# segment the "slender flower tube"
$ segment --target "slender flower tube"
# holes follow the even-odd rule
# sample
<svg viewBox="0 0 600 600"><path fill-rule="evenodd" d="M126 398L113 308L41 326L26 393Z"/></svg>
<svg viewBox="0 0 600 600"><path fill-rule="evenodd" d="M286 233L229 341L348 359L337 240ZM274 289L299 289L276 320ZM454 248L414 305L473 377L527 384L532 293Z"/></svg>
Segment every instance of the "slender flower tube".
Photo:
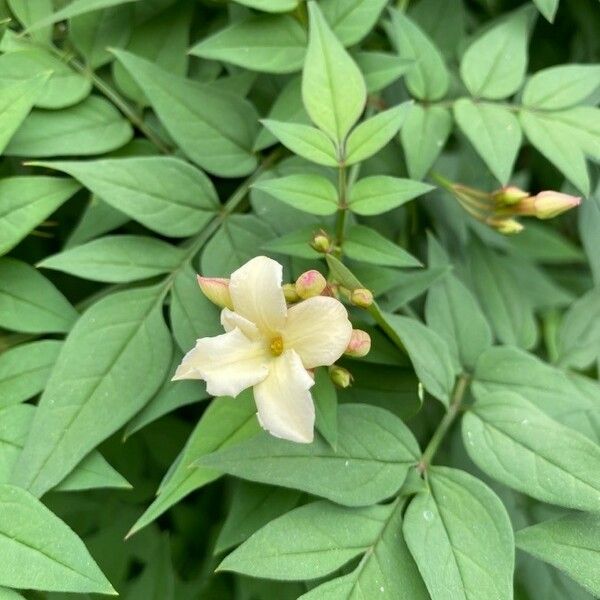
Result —
<svg viewBox="0 0 600 600"><path fill-rule="evenodd" d="M320 366L331 366L344 353L351 339L352 329L346 309L336 298L321 296L311 297L288 308L282 287L282 266L274 260L261 256L252 259L232 274L228 286L233 309L224 308L221 314L221 323L226 331L223 335L198 339L195 348L188 352L179 366L173 379L201 379L206 381L208 392L213 395L235 396L252 386L260 425L274 436L296 442L311 443L314 435L315 410L310 390L314 383L310 370Z"/></svg>

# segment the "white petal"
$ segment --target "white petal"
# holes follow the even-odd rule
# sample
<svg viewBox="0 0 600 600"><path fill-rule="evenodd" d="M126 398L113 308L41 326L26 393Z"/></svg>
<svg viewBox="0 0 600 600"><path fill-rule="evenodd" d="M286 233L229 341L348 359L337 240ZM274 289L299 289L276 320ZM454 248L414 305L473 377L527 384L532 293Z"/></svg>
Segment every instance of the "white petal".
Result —
<svg viewBox="0 0 600 600"><path fill-rule="evenodd" d="M227 308L224 308L221 313L221 323L227 333L228 332L233 331L237 326L250 340L257 340L260 336L260 332L255 324Z"/></svg>
<svg viewBox="0 0 600 600"><path fill-rule="evenodd" d="M261 426L271 434L276 437L300 443L309 443L313 441L314 433L315 410L309 389L315 382L303 366L299 357L293 350L288 350L274 360L270 367L269 375L265 380L254 387L254 396L258 411L258 419Z"/></svg>
<svg viewBox="0 0 600 600"><path fill-rule="evenodd" d="M287 311L285 299L282 288L282 266L275 261L264 256L259 256L252 259L237 270L231 275L229 288L235 312L252 322L266 335L274 336L280 332L284 325Z"/></svg>
<svg viewBox="0 0 600 600"><path fill-rule="evenodd" d="M350 340L352 333L352 326L348 318L348 314L341 302L331 297L317 296L301 302L291 307L288 312L288 316L285 329L283 333L284 347L294 349L299 355L305 368L313 368L319 366L333 364L344 352Z"/></svg>
<svg viewBox="0 0 600 600"><path fill-rule="evenodd" d="M187 353L172 379L204 379L207 384L207 391L211 394L217 396L236 396L243 390L264 380L269 373L269 364L274 359L268 352L262 340L253 341L249 339L237 328L232 331L215 337L203 338L198 340L194 349Z"/></svg>

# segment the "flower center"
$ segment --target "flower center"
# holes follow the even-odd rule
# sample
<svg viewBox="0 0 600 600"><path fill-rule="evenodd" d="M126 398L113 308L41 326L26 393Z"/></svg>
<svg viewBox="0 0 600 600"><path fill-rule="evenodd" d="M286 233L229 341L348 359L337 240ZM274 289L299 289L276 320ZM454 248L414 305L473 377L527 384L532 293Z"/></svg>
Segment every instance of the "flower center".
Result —
<svg viewBox="0 0 600 600"><path fill-rule="evenodd" d="M277 336L271 340L269 348L271 352L274 356L279 356L283 353L284 347L283 340L281 336Z"/></svg>

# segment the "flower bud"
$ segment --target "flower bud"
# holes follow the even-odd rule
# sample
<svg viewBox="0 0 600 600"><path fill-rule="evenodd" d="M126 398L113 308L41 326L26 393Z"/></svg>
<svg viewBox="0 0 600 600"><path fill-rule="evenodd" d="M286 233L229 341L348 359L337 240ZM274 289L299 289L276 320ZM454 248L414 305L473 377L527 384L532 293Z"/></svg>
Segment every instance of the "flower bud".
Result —
<svg viewBox="0 0 600 600"><path fill-rule="evenodd" d="M344 354L350 357L359 358L366 356L369 352L371 348L371 339L368 333L359 329L353 329L351 337L346 350L345 350Z"/></svg>
<svg viewBox="0 0 600 600"><path fill-rule="evenodd" d="M327 286L327 281L321 273L315 270L310 270L305 272L299 276L295 283L295 291L300 298L305 299L320 295Z"/></svg>
<svg viewBox="0 0 600 600"><path fill-rule="evenodd" d="M233 305L229 289L229 279L223 278L211 278L198 275L197 280L201 290L206 297L208 299L216 305L222 308L228 308L233 310Z"/></svg>
<svg viewBox="0 0 600 600"><path fill-rule="evenodd" d="M374 300L372 292L370 290L363 288L356 288L351 292L350 299L351 303L356 306L362 308L367 308L372 305Z"/></svg>
<svg viewBox="0 0 600 600"><path fill-rule="evenodd" d="M312 248L319 252L326 253L331 250L331 240L328 234L323 230L319 230L314 236L310 244Z"/></svg>
<svg viewBox="0 0 600 600"><path fill-rule="evenodd" d="M300 296L297 294L295 284L289 283L285 283L282 287L285 299L287 303L294 303L300 301Z"/></svg>
<svg viewBox="0 0 600 600"><path fill-rule="evenodd" d="M557 216L581 204L581 198L553 191L542 191L533 197L534 215L540 219L549 219Z"/></svg>
<svg viewBox="0 0 600 600"><path fill-rule="evenodd" d="M347 388L353 383L353 378L350 372L346 369L342 367L335 365L329 366L329 375L333 383L337 386L343 389Z"/></svg>
<svg viewBox="0 0 600 600"><path fill-rule="evenodd" d="M500 206L507 206L515 204L529 196L529 193L515 186L506 186L492 193L492 197L495 203Z"/></svg>
<svg viewBox="0 0 600 600"><path fill-rule="evenodd" d="M524 229L524 226L516 220L508 218L499 220L493 223L493 225L499 233L506 235L511 235L519 233Z"/></svg>

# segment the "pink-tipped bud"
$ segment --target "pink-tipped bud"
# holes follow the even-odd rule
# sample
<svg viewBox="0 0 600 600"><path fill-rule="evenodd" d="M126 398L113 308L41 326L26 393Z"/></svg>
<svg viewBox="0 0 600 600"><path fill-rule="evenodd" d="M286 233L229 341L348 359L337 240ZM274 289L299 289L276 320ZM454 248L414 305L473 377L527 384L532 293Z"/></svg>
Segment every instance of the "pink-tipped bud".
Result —
<svg viewBox="0 0 600 600"><path fill-rule="evenodd" d="M581 204L581 198L558 192L552 191L542 191L533 198L534 216L540 219L549 219L557 216Z"/></svg>
<svg viewBox="0 0 600 600"><path fill-rule="evenodd" d="M359 329L353 329L350 341L344 354L350 357L359 358L366 356L369 352L371 348L371 339L368 333Z"/></svg>
<svg viewBox="0 0 600 600"><path fill-rule="evenodd" d="M509 206L515 204L528 197L529 193L515 186L506 186L492 193L492 197L495 203L499 206Z"/></svg>
<svg viewBox="0 0 600 600"><path fill-rule="evenodd" d="M363 288L356 288L351 292L350 299L351 303L356 306L362 308L366 308L370 307L373 303L374 299L372 292L370 290Z"/></svg>
<svg viewBox="0 0 600 600"><path fill-rule="evenodd" d="M203 277L198 274L197 280L201 290L205 296L209 300L219 307L233 309L233 305L229 289L229 279L223 278L217 278Z"/></svg>
<svg viewBox="0 0 600 600"><path fill-rule="evenodd" d="M342 367L335 365L329 366L329 374L330 378L335 385L343 389L347 388L353 383L353 378L350 372L346 369Z"/></svg>
<svg viewBox="0 0 600 600"><path fill-rule="evenodd" d="M299 276L295 283L295 288L296 292L300 298L305 299L320 295L327 286L327 281L321 273L315 270L310 270L305 272Z"/></svg>
<svg viewBox="0 0 600 600"><path fill-rule="evenodd" d="M282 287L285 299L287 303L294 303L300 301L300 296L297 294L295 284L289 283L285 283Z"/></svg>
<svg viewBox="0 0 600 600"><path fill-rule="evenodd" d="M525 227L515 219L506 218L508 219L502 219L495 222L494 226L498 232L507 235L513 235L521 232Z"/></svg>
<svg viewBox="0 0 600 600"><path fill-rule="evenodd" d="M310 244L316 251L324 253L328 253L331 249L331 240L328 234L324 230L320 230L314 235Z"/></svg>

